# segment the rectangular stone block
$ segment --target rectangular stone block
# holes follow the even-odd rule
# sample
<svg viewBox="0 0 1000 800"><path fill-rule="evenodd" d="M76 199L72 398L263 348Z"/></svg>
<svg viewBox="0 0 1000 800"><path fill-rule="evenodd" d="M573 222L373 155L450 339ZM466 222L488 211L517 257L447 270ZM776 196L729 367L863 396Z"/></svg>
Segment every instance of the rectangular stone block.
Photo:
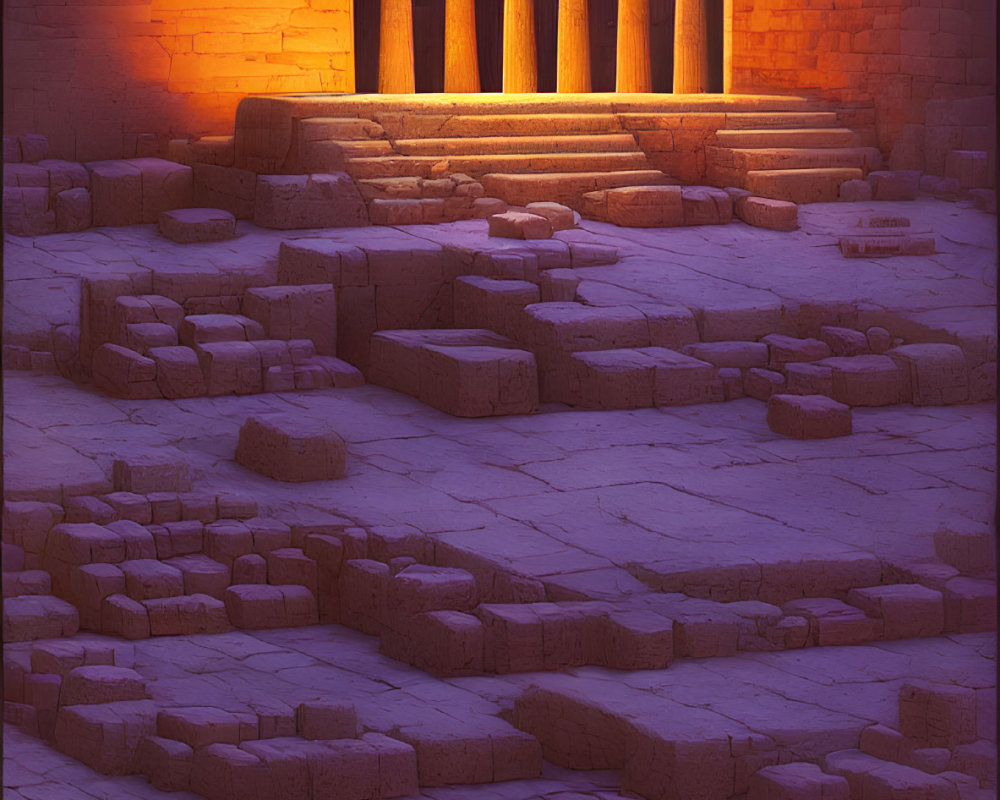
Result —
<svg viewBox="0 0 1000 800"><path fill-rule="evenodd" d="M336 356L336 311L337 307L335 290L333 284L309 284L297 286L278 286L249 289L244 296L243 305L244 314L260 323L269 338L282 340L310 339L319 354Z"/></svg>

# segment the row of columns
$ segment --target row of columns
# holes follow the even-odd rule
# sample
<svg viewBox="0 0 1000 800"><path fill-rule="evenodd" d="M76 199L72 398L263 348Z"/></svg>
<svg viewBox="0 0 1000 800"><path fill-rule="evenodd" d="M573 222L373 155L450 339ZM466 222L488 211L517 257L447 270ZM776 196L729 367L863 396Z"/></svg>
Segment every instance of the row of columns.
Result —
<svg viewBox="0 0 1000 800"><path fill-rule="evenodd" d="M381 0L379 93L413 93L415 89L414 51L411 0ZM618 0L616 92L652 92L649 0ZM537 92L537 53L534 0L504 0L503 33L503 92L528 93ZM708 67L706 0L676 0L674 31L674 93L698 93L707 91ZM475 93L480 91L475 18L475 0L445 0L445 92ZM588 0L559 0L557 43L557 92L584 93L591 91ZM725 0L727 23L730 0Z"/></svg>

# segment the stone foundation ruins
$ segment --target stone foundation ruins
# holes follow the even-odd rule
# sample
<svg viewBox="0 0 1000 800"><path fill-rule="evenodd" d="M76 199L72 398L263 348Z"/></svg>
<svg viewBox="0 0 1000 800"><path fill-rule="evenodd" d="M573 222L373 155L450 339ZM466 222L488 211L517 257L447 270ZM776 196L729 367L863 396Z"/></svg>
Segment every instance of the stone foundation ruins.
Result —
<svg viewBox="0 0 1000 800"><path fill-rule="evenodd" d="M675 94L659 93L658 2L619 2L615 61L594 24L608 4L559 2L557 94L545 94L545 37L558 31L544 4L508 0L503 53L481 35L489 4L447 2L446 90L471 94L412 94L427 77L429 3L383 2L377 64L361 51L373 34L354 5L290 2L279 24L244 2L233 12L153 1L93 14L122 24L120 45L81 16L68 60L156 42L171 61L167 83L126 75L121 92L147 98L121 112L117 139L84 114L59 130L47 108L66 92L59 62L36 84L24 46L65 29L43 4L4 7L17 107L4 134L4 495L3 500L4 798L243 800L614 800L985 800L996 795L996 315L995 85L975 72L994 56L967 28L986 13L969 2L857 13L845 46L817 38L810 65L792 53L821 21L836 34L848 9L800 9L803 30L791 33L783 2L752 10L727 2L717 42L710 3L682 0L672 13ZM509 93L481 95L495 54ZM602 68L614 62L619 92L604 92ZM752 42L774 52L767 79ZM371 77L382 94L344 94ZM248 62L265 83L240 84Z"/></svg>

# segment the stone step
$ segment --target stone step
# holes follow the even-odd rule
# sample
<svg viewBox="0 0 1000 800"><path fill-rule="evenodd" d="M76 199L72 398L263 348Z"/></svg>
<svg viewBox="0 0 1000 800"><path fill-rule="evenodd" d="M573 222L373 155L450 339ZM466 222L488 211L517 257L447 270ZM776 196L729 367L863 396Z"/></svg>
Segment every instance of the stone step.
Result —
<svg viewBox="0 0 1000 800"><path fill-rule="evenodd" d="M382 139L373 139L369 140L331 140L341 148L345 157L350 158L373 157L390 156L395 151L390 141Z"/></svg>
<svg viewBox="0 0 1000 800"><path fill-rule="evenodd" d="M321 132L333 140L343 143L347 141L367 141L381 136L383 132L378 124L369 119L349 117L308 117L302 119L300 124L312 132Z"/></svg>
<svg viewBox="0 0 1000 800"><path fill-rule="evenodd" d="M52 595L23 595L5 599L3 605L3 639L6 643L33 640L74 636L79 628L79 617L76 607Z"/></svg>
<svg viewBox="0 0 1000 800"><path fill-rule="evenodd" d="M960 784L967 790L974 784L978 791L978 781L960 773L946 773L942 775L933 775L911 767L877 758L863 753L859 750L844 750L829 753L824 759L824 772L844 777L849 785L852 798L878 797L909 798L925 798L929 800L956 800L967 795L959 790Z"/></svg>
<svg viewBox="0 0 1000 800"><path fill-rule="evenodd" d="M433 177L441 168L442 163L446 163L445 172L462 173L477 178L491 172L511 173L592 172L612 172L624 170L646 170L649 166L644 152L583 153L552 153L452 156L444 158L440 156L406 156L350 159L346 168L354 179L404 176ZM538 200L561 200L546 195ZM487 190L488 195L495 196L491 191Z"/></svg>
<svg viewBox="0 0 1000 800"><path fill-rule="evenodd" d="M370 377L372 382L408 394L437 409L458 417L478 417L534 413L538 404L538 376L534 355L518 348L513 342L488 330L470 330L380 331L372 336Z"/></svg>
<svg viewBox="0 0 1000 800"><path fill-rule="evenodd" d="M539 134L556 135L576 135L615 133L622 131L622 124L617 115L609 113L583 113L519 114L447 115L400 113L384 113L376 115L377 120L392 138L458 137L534 136Z"/></svg>
<svg viewBox="0 0 1000 800"><path fill-rule="evenodd" d="M774 111L772 112L732 112L726 114L726 129L793 129L838 127L838 113L831 111Z"/></svg>
<svg viewBox="0 0 1000 800"><path fill-rule="evenodd" d="M881 153L877 148L861 147L826 147L810 148L769 146L754 148L706 148L708 157L721 166L730 166L742 171L844 167L861 167L865 172L880 169L882 165Z"/></svg>
<svg viewBox="0 0 1000 800"><path fill-rule="evenodd" d="M818 127L820 128L758 129L726 129L717 131L717 144L731 148L764 148L787 147L834 148L859 146L861 138L859 134L849 128Z"/></svg>
<svg viewBox="0 0 1000 800"><path fill-rule="evenodd" d="M752 170L747 172L742 186L755 195L798 203L833 202L838 199L840 185L847 180L861 180L864 176L864 171L860 168L833 167L774 170Z"/></svg>
<svg viewBox="0 0 1000 800"><path fill-rule="evenodd" d="M583 208L583 195L596 190L632 186L657 185L675 185L680 182L658 170L646 169L557 172L534 174L486 174L482 176L482 182L487 195L501 198L511 205L526 205L532 202L557 202L571 207L578 211Z"/></svg>
<svg viewBox="0 0 1000 800"><path fill-rule="evenodd" d="M400 139L395 142L395 151L399 154L411 156L428 155L446 157L472 155L525 154L550 153L572 153L639 152L638 147L633 136L627 133L593 133L595 134L496 136L487 136L460 138L442 138Z"/></svg>
<svg viewBox="0 0 1000 800"><path fill-rule="evenodd" d="M2 576L2 598L10 598L28 595L51 595L51 575L44 570L25 570L14 572L4 572Z"/></svg>

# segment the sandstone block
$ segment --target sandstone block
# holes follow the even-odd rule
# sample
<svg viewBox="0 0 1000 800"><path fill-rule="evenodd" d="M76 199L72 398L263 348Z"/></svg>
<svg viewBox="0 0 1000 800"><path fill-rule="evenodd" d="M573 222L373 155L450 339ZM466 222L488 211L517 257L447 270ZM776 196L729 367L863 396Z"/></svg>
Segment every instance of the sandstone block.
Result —
<svg viewBox="0 0 1000 800"><path fill-rule="evenodd" d="M126 578L126 594L135 601L180 595L184 593L183 577L179 570L165 563L152 559L141 559L132 561L123 561L120 567Z"/></svg>
<svg viewBox="0 0 1000 800"><path fill-rule="evenodd" d="M199 345L197 349L198 360L204 376L208 396L218 396L232 394L240 395L260 393L263 388L263 378L260 354L252 341L219 341L212 343Z"/></svg>
<svg viewBox="0 0 1000 800"><path fill-rule="evenodd" d="M92 205L90 192L87 188L78 187L64 190L55 195L53 202L56 231L65 233L82 231L90 227L92 222Z"/></svg>
<svg viewBox="0 0 1000 800"><path fill-rule="evenodd" d="M885 200L894 201L916 200L919 189L920 172L907 170L888 170L869 172L868 181L872 187L874 200L881 201Z"/></svg>
<svg viewBox="0 0 1000 800"><path fill-rule="evenodd" d="M826 438L849 435L851 431L851 416L850 407L821 395L805 395L799 396L784 394L778 395L772 394L768 401L767 421L770 429L775 432L801 439Z"/></svg>
<svg viewBox="0 0 1000 800"><path fill-rule="evenodd" d="M295 339L310 339L319 354L336 355L337 307L335 290L332 284L308 284L295 286L279 286L249 289L244 297L243 310L246 315L260 324L270 339L290 340Z"/></svg>
<svg viewBox="0 0 1000 800"><path fill-rule="evenodd" d="M159 215L158 227L161 234L172 241L183 243L221 241L233 238L236 234L236 219L230 212L218 209L206 208L183 208L163 212Z"/></svg>
<svg viewBox="0 0 1000 800"><path fill-rule="evenodd" d="M982 573L990 571L996 563L996 538L990 528L962 528L960 523L955 523L947 528L939 528L934 534L935 552L940 559L963 573Z"/></svg>
<svg viewBox="0 0 1000 800"><path fill-rule="evenodd" d="M489 236L514 239L547 239L552 237L552 225L547 217L536 214L521 212L507 212L489 217Z"/></svg>
<svg viewBox="0 0 1000 800"><path fill-rule="evenodd" d="M849 783L843 776L826 774L815 764L804 762L794 762L785 764L765 767L749 777L747 800L849 800L851 796Z"/></svg>
<svg viewBox="0 0 1000 800"><path fill-rule="evenodd" d="M445 347L428 345L420 349L419 366L421 371L419 399L435 408L455 416L476 417L533 413L538 407L538 379L534 355L528 352L506 348L486 347Z"/></svg>
<svg viewBox="0 0 1000 800"><path fill-rule="evenodd" d="M842 182L839 188L839 195L838 200L846 202L862 202L871 201L873 194L872 184L867 180L857 179L853 179Z"/></svg>
<svg viewBox="0 0 1000 800"><path fill-rule="evenodd" d="M577 214L569 207L558 203L548 202L535 202L526 204L525 209L528 213L544 217L550 221L552 232L571 229L577 225Z"/></svg>
<svg viewBox="0 0 1000 800"><path fill-rule="evenodd" d="M133 774L137 768L140 742L155 731L156 704L150 700L140 700L91 705L64 706L59 711L56 721L54 740L55 748L103 774L114 775Z"/></svg>
<svg viewBox="0 0 1000 800"><path fill-rule="evenodd" d="M829 347L826 343L816 339L802 339L776 334L771 334L760 340L769 347L769 368L773 370L780 370L789 362L807 362L816 361L830 356L831 352Z"/></svg>
<svg viewBox="0 0 1000 800"><path fill-rule="evenodd" d="M867 354L869 350L867 338L863 332L852 329L833 326L821 326L819 338L829 346L833 355L837 357L847 357Z"/></svg>
<svg viewBox="0 0 1000 800"><path fill-rule="evenodd" d="M243 522L232 520L225 520L212 523L204 528L204 550L206 555L222 564L230 566L236 558L252 553L253 538L250 528Z"/></svg>
<svg viewBox="0 0 1000 800"><path fill-rule="evenodd" d="M797 205L791 202L766 198L750 196L735 203L734 208L737 217L749 225L762 228L781 231L792 231L798 229ZM840 192L843 194L843 184Z"/></svg>
<svg viewBox="0 0 1000 800"><path fill-rule="evenodd" d="M316 597L303 586L280 586L252 584L230 586L224 593L225 606L231 622L236 628L255 629L289 627L315 624L318 620Z"/></svg>
<svg viewBox="0 0 1000 800"><path fill-rule="evenodd" d="M224 591L230 583L230 570L227 565L200 553L183 554L167 559L164 563L180 572L183 580L183 594L191 595L196 594L204 594L221 600Z"/></svg>
<svg viewBox="0 0 1000 800"><path fill-rule="evenodd" d="M25 595L5 599L3 605L3 638L5 642L31 641L35 639L56 638L74 635L78 631L79 621L77 610L71 605L53 596L42 596Z"/></svg>
<svg viewBox="0 0 1000 800"><path fill-rule="evenodd" d="M976 632L996 630L997 613L996 602L997 593L995 581L957 577L947 581L944 588L945 610L945 630L949 632Z"/></svg>
<svg viewBox="0 0 1000 800"><path fill-rule="evenodd" d="M297 585L304 586L315 594L317 590L317 565L314 560L306 556L300 548L280 548L271 550L266 555L267 572L269 583L276 585Z"/></svg>
<svg viewBox="0 0 1000 800"><path fill-rule="evenodd" d="M877 640L881 633L881 622L866 616L862 610L831 598L808 598L787 602L781 607L785 614L805 617L809 622L809 634L811 642L820 646L831 646L863 643Z"/></svg>
<svg viewBox="0 0 1000 800"><path fill-rule="evenodd" d="M143 700L146 696L146 680L132 669L106 665L86 665L71 669L63 682L60 694L60 704L68 706L83 704L100 704L120 701Z"/></svg>
<svg viewBox="0 0 1000 800"><path fill-rule="evenodd" d="M892 348L885 353L903 370L903 381L909 381L913 405L944 405L968 401L968 368L961 348L956 345L942 344L912 344Z"/></svg>
<svg viewBox="0 0 1000 800"><path fill-rule="evenodd" d="M746 395L759 400L767 401L773 393L785 393L786 379L781 373L770 370L758 368L750 368L745 375L743 387Z"/></svg>
<svg viewBox="0 0 1000 800"><path fill-rule="evenodd" d="M861 609L870 617L883 620L883 639L896 639L939 635L944 629L944 608L942 593L915 583L853 589L848 593L847 602Z"/></svg>
<svg viewBox="0 0 1000 800"><path fill-rule="evenodd" d="M157 387L166 399L177 399L201 396L206 394L207 388L197 354L192 348L183 346L169 346L165 347L153 347L148 350L148 355L156 364Z"/></svg>
<svg viewBox="0 0 1000 800"><path fill-rule="evenodd" d="M324 425L290 415L275 414L248 418L242 427L235 457L237 462L250 469L277 480L292 482L336 479L344 476L346 464L346 446L342 437Z"/></svg>
<svg viewBox="0 0 1000 800"><path fill-rule="evenodd" d="M733 214L733 203L729 193L722 189L705 186L682 186L681 191L684 225L725 224L731 222Z"/></svg>
<svg viewBox="0 0 1000 800"><path fill-rule="evenodd" d="M43 160L47 158L49 154L49 143L46 136L39 134L25 134L17 137L20 147L21 160L28 163L35 163Z"/></svg>
<svg viewBox="0 0 1000 800"><path fill-rule="evenodd" d="M4 232L19 236L38 236L56 232L56 215L49 207L49 193L47 188L35 187L12 187L4 186L2 203Z"/></svg>
<svg viewBox="0 0 1000 800"><path fill-rule="evenodd" d="M190 778L193 750L190 746L176 740L153 736L149 736L140 744L139 763L141 772L146 775L154 788L164 792L187 791L190 787Z"/></svg>
<svg viewBox="0 0 1000 800"><path fill-rule="evenodd" d="M119 636L129 640L148 638L150 634L149 617L147 609L139 603L123 594L115 594L107 597L102 601L101 610L101 631L106 634Z"/></svg>
<svg viewBox="0 0 1000 800"><path fill-rule="evenodd" d="M219 599L200 592L186 595L147 600L143 602L148 614L151 635L156 636L211 634L229 632L231 628L225 606Z"/></svg>
<svg viewBox="0 0 1000 800"><path fill-rule="evenodd" d="M370 224L364 202L352 179L345 173L316 174L308 175L258 175L253 218L254 223L262 227L282 229L339 227L358 227Z"/></svg>
<svg viewBox="0 0 1000 800"><path fill-rule="evenodd" d="M142 173L139 168L127 161L104 161L85 164L91 175L91 194L93 225L98 226L124 226L143 223L143 196Z"/></svg>
<svg viewBox="0 0 1000 800"><path fill-rule="evenodd" d="M903 380L904 374L890 357L877 355L862 355L847 357L830 357L815 363L831 370L832 390L831 396L839 402L852 406L880 406L897 404L909 400L909 388Z"/></svg>
<svg viewBox="0 0 1000 800"><path fill-rule="evenodd" d="M91 368L95 386L113 396L128 399L145 399L158 398L162 396L156 382L156 363L134 351L114 344L102 344L95 353Z"/></svg>
<svg viewBox="0 0 1000 800"><path fill-rule="evenodd" d="M681 186L640 186L610 189L605 192L606 211L607 221L623 227L669 227L685 225L684 209Z"/></svg>
<svg viewBox="0 0 1000 800"><path fill-rule="evenodd" d="M131 158L127 163L139 170L141 178L142 207L141 208L142 222L156 224L162 212L190 207L192 203L193 180L191 167L159 158Z"/></svg>
<svg viewBox="0 0 1000 800"><path fill-rule="evenodd" d="M976 699L974 690L958 686L932 683L924 681L909 681L899 689L899 728L904 736L921 741L932 747L953 748L961 744L976 741Z"/></svg>

